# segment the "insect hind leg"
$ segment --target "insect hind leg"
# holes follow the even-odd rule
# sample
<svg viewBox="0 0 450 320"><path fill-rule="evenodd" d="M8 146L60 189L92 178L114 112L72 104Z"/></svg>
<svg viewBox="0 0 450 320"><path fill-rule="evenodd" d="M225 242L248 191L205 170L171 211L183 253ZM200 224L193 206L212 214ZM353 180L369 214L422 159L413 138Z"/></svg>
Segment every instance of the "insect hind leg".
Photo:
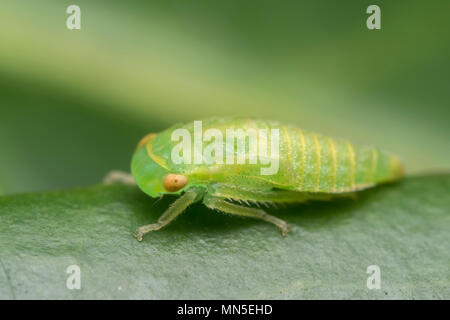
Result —
<svg viewBox="0 0 450 320"><path fill-rule="evenodd" d="M215 209L225 213L264 220L265 221L271 223L280 228L283 236L284 236L293 228L283 220L271 215L267 214L264 210L260 209L247 207L228 202L228 201L210 195L206 195L203 200L203 202L207 207L211 209Z"/></svg>

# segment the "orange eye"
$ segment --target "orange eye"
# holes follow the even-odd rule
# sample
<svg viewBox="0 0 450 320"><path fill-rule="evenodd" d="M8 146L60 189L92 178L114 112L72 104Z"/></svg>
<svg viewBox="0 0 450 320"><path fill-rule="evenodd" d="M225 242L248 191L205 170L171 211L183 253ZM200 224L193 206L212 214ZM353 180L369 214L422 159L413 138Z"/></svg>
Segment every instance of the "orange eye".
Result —
<svg viewBox="0 0 450 320"><path fill-rule="evenodd" d="M177 191L181 189L186 185L188 181L186 176L182 175L173 174L170 174L166 175L163 181L163 185L164 189L169 192L173 192Z"/></svg>

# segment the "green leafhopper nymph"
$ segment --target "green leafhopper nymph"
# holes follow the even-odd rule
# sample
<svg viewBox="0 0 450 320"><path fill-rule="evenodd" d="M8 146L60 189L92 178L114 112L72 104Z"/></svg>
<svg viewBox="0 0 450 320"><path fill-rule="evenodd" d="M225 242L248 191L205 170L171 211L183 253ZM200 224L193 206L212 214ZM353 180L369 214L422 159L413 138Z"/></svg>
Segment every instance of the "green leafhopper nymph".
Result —
<svg viewBox="0 0 450 320"><path fill-rule="evenodd" d="M167 194L181 195L161 216L156 223L140 227L134 233L139 242L145 233L162 228L184 211L191 204L200 200L208 207L222 212L261 219L279 227L284 235L291 229L286 222L259 209L235 203L293 203L302 202L312 199L328 199L334 196L343 196L386 182L396 180L403 176L403 168L397 157L372 147L356 146L348 141L328 137L277 122L243 118L213 118L181 125L176 125L157 134L149 134L140 141L133 156L131 165L132 175L139 188L151 197L157 197Z"/></svg>

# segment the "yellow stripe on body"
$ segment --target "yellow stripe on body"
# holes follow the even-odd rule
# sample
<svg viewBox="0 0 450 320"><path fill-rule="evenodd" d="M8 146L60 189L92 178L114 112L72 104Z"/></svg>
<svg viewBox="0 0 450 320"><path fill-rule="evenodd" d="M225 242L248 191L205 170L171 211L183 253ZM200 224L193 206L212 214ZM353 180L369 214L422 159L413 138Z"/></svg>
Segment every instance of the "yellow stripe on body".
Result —
<svg viewBox="0 0 450 320"><path fill-rule="evenodd" d="M167 167L167 165L164 159L156 155L152 152L152 146L151 142L156 135L157 134L153 134L147 141L146 149L149 156L152 160L165 169L169 171L171 170Z"/></svg>
<svg viewBox="0 0 450 320"><path fill-rule="evenodd" d="M155 133L149 133L140 140L137 146L137 148L140 148L141 147L149 141L153 139L156 135Z"/></svg>
<svg viewBox="0 0 450 320"><path fill-rule="evenodd" d="M350 181L351 189L354 189L355 183L355 165L356 167L355 160L355 156L354 149L351 143L347 141L346 143L348 151L350 164Z"/></svg>
<svg viewBox="0 0 450 320"><path fill-rule="evenodd" d="M292 162L292 143L288 130L286 126L283 126L282 128L287 144L287 163L286 168L291 168ZM290 184L292 182L291 175L288 175L290 179L289 180Z"/></svg>
<svg viewBox="0 0 450 320"><path fill-rule="evenodd" d="M337 183L337 155L336 148L334 142L332 138L328 138L328 140L332 157L332 161L333 171L332 173L333 185L332 189L334 193L336 191Z"/></svg>
<svg viewBox="0 0 450 320"><path fill-rule="evenodd" d="M301 151L302 152L301 159L301 164L300 179L299 188L297 189L301 190L303 186L305 175L306 154L306 149L305 138L302 130L300 129L298 129L300 133Z"/></svg>
<svg viewBox="0 0 450 320"><path fill-rule="evenodd" d="M312 135L313 137L315 150L316 154L317 162L317 175L316 179L315 190L316 192L319 191L320 186L321 166L321 151L320 146L317 135L313 133Z"/></svg>

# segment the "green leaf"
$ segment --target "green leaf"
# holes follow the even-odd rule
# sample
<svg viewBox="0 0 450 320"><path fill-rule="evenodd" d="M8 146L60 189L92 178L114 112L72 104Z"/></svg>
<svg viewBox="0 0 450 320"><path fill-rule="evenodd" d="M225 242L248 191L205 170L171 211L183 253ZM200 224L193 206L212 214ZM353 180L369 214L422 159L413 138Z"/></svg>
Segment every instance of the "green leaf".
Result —
<svg viewBox="0 0 450 320"><path fill-rule="evenodd" d="M228 298L311 299L316 298L363 299L413 299L450 298L449 271L450 231L450 174L436 176L411 177L397 183L358 193L358 200L346 199L327 202L313 202L288 208L268 209L273 213L294 225L295 229L284 239L273 226L263 222L224 215L208 210L199 203L191 207L174 222L164 229L150 234L140 243L133 238L132 231L138 226L154 222L173 199L168 197L158 202L148 197L135 187L120 185L99 185L84 189L8 196L0 197L0 299L44 298L69 299L101 299ZM70 290L66 288L67 266L77 264L81 271L81 290ZM366 285L368 276L367 267L375 264L381 269L381 289L368 289Z"/></svg>

